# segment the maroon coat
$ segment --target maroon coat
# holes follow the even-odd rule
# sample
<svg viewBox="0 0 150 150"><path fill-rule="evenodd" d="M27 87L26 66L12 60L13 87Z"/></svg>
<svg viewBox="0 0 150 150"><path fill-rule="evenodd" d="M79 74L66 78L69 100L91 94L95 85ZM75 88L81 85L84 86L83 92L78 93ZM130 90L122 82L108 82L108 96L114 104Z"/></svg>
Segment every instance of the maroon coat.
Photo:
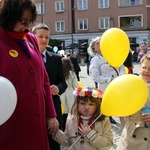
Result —
<svg viewBox="0 0 150 150"><path fill-rule="evenodd" d="M50 91L50 85L46 71L42 61L41 54L38 48L36 38L30 33L28 33L26 41L30 52L31 58L29 59L22 50L16 43L14 39L9 36L1 27L0 30L0 76L4 76L12 82L16 89L17 93L17 105L15 110L12 116L5 123L0 126L0 150L49 150L48 142L47 138L46 121L47 118L56 117L56 115Z"/></svg>

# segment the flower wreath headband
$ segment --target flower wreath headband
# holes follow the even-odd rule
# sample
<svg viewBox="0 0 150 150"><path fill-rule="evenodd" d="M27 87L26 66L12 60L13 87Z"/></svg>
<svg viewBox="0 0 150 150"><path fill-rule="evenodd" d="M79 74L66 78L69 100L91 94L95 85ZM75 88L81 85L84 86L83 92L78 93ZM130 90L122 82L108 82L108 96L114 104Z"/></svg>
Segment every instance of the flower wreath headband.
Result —
<svg viewBox="0 0 150 150"><path fill-rule="evenodd" d="M98 98L102 98L103 94L103 92L101 90L89 88L90 87L85 88L79 87L78 88L77 87L73 93L75 96L79 96L83 97L87 96L88 97Z"/></svg>

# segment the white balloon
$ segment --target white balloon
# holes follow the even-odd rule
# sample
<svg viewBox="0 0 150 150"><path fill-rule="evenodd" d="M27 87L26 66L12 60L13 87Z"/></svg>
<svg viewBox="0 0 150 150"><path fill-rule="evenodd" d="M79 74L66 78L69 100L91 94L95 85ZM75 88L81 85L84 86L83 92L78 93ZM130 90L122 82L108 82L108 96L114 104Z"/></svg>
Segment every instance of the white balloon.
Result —
<svg viewBox="0 0 150 150"><path fill-rule="evenodd" d="M0 76L0 125L2 125L4 123L10 118L14 111L16 107L17 101L17 94L15 88L11 82L7 79L4 77Z"/></svg>

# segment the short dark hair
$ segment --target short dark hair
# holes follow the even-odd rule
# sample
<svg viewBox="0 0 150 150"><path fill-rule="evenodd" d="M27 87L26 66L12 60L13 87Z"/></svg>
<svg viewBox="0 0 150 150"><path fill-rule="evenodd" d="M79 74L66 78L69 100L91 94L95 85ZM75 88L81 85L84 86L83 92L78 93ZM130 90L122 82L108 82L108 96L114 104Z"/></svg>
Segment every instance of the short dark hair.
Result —
<svg viewBox="0 0 150 150"><path fill-rule="evenodd" d="M2 2L1 0L0 7L0 27L1 25L3 29L6 30L12 31L17 21L21 19L22 15L25 10L30 10L32 14L32 19L30 21L33 23L35 20L37 15L36 8L36 7L32 0L3 0Z"/></svg>
<svg viewBox="0 0 150 150"><path fill-rule="evenodd" d="M39 23L35 25L32 29L32 33L35 34L37 33L35 32L39 29L43 29L49 31L50 31L49 27L44 23Z"/></svg>

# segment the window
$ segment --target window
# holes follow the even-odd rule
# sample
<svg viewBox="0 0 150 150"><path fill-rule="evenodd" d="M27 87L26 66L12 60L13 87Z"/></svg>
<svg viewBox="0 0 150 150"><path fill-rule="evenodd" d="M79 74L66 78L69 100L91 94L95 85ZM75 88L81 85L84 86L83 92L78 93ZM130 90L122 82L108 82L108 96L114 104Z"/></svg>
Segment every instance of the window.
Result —
<svg viewBox="0 0 150 150"><path fill-rule="evenodd" d="M81 10L87 10L88 8L88 0L78 0L78 9Z"/></svg>
<svg viewBox="0 0 150 150"><path fill-rule="evenodd" d="M126 16L120 17L120 27L126 27L130 28L133 27L131 28L136 27L142 27L143 19L142 15L139 15L135 16Z"/></svg>
<svg viewBox="0 0 150 150"><path fill-rule="evenodd" d="M41 6L41 3L37 3L39 4L36 4L36 8L38 16L40 14L44 14L45 10L44 12L44 4L43 2Z"/></svg>
<svg viewBox="0 0 150 150"><path fill-rule="evenodd" d="M110 24L109 26L109 17L105 17L107 18L99 18L99 29L105 29L109 28Z"/></svg>
<svg viewBox="0 0 150 150"><path fill-rule="evenodd" d="M88 28L88 20L86 19L80 19L82 20L78 20L78 29L81 30L87 30Z"/></svg>
<svg viewBox="0 0 150 150"><path fill-rule="evenodd" d="M55 3L55 11L58 12L63 12L64 10L64 1L58 1L56 2Z"/></svg>
<svg viewBox="0 0 150 150"><path fill-rule="evenodd" d="M108 8L109 6L109 0L99 0L99 8Z"/></svg>
<svg viewBox="0 0 150 150"><path fill-rule="evenodd" d="M122 6L120 7L125 6L133 6L142 5L142 0L119 0L119 6Z"/></svg>
<svg viewBox="0 0 150 150"><path fill-rule="evenodd" d="M55 29L56 27L56 32L64 32L65 30L65 25L64 21L57 21L56 24Z"/></svg>

